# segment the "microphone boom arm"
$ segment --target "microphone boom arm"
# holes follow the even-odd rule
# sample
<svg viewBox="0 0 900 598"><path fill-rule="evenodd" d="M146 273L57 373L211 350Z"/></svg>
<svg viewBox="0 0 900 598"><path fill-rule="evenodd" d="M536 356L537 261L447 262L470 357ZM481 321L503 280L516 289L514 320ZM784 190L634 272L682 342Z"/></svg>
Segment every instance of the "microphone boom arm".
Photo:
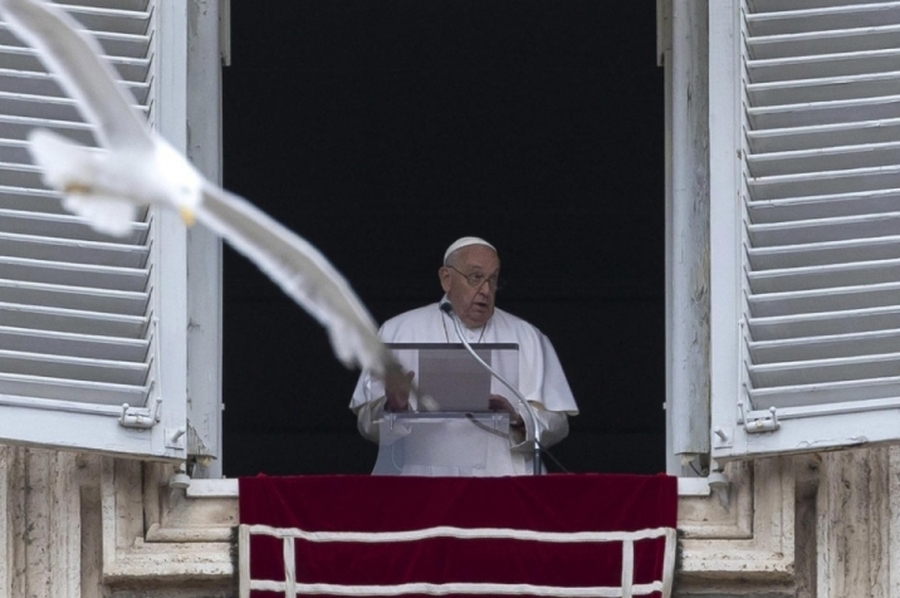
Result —
<svg viewBox="0 0 900 598"><path fill-rule="evenodd" d="M528 402L518 389L516 388L481 358L472 347L463 334L461 328L458 318L454 317L452 305L448 302L441 304L440 309L447 313L453 323L457 336L462 343L475 360L494 376L499 381L511 391L519 402L525 409L532 421L534 432L534 442L533 473L540 476L541 470L541 456L540 433L539 421L533 407Z"/></svg>

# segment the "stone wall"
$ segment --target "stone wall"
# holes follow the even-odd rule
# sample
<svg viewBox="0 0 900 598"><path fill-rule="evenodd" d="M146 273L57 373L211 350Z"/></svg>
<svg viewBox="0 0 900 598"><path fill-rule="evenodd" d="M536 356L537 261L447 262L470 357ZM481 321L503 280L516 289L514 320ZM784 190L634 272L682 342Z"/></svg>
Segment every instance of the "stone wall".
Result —
<svg viewBox="0 0 900 598"><path fill-rule="evenodd" d="M19 447L0 447L0 539L0 596L12 598L96 598L108 596L235 596L232 534L237 518L237 495L234 480L196 481L187 492L168 488L171 466L99 456Z"/></svg>
<svg viewBox="0 0 900 598"><path fill-rule="evenodd" d="M235 530L238 515L237 480L194 480L186 491L169 487L172 466L100 456L0 445L0 598L38 598L163 597L190 598L237 596ZM825 598L900 596L900 447L881 447L730 463L724 471L727 484L710 487L706 479L680 480L679 545L675 592L677 597L730 596Z"/></svg>

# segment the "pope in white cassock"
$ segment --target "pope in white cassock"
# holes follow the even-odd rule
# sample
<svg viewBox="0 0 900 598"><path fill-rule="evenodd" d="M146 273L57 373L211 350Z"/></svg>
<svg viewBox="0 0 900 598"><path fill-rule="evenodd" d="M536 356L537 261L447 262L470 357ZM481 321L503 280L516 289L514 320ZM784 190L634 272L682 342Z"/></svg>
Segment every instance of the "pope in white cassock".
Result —
<svg viewBox="0 0 900 598"><path fill-rule="evenodd" d="M519 346L518 389L533 408L540 427L540 443L544 448L562 440L568 434L568 416L577 415L578 409L556 353L549 339L531 324L494 306L501 260L493 245L478 237L462 237L446 250L439 276L445 295L442 301L406 312L388 320L380 328L379 335L385 343L459 343L452 317L458 318L468 341L477 347L477 343L514 343ZM490 409L509 413L510 435L493 433L466 419L445 423L438 434L430 434L429 459L403 464L401 473L407 475L453 476L493 476L526 474L532 471L534 431L526 409L508 392L504 395L499 392L490 395ZM364 371L358 381L349 407L357 414L359 431L365 437L378 443L380 423L386 411L395 412L427 410L406 392L394 392L368 371ZM449 301L455 316L441 311L441 305Z"/></svg>

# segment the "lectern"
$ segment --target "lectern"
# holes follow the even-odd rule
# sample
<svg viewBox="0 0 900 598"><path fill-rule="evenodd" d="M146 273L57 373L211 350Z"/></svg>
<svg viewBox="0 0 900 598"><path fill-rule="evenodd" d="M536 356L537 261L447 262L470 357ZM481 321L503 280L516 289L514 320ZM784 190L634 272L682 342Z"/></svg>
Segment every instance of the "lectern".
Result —
<svg viewBox="0 0 900 598"><path fill-rule="evenodd" d="M380 422L379 454L372 474L382 475L436 475L457 476L490 475L490 464L508 460L510 423L509 413L488 411L488 398L493 393L509 396L509 392L486 371L461 344L435 343L404 343L387 345L406 369L415 372L422 398L410 402L415 407L409 412L385 413ZM518 381L518 345L490 343L472 345L479 356L515 385Z"/></svg>
<svg viewBox="0 0 900 598"><path fill-rule="evenodd" d="M378 475L424 475L471 476L486 471L493 455L499 451L509 452L509 416L504 413L474 413L429 412L425 413L386 413L380 424L380 440L378 457L372 473Z"/></svg>

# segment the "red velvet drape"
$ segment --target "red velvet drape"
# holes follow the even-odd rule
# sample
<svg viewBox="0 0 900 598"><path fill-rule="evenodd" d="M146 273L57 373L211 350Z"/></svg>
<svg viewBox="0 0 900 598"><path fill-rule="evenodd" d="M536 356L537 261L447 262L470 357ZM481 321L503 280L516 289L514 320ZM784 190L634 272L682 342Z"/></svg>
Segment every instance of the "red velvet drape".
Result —
<svg viewBox="0 0 900 598"><path fill-rule="evenodd" d="M301 583L392 586L418 582L445 584L457 582L519 584L559 587L620 586L622 562L622 544L580 541L575 537L561 541L529 538L529 532L612 532L676 526L677 492L675 478L667 476L607 475L592 474L488 478L441 478L370 476L249 477L240 479L240 523L296 528L309 532L396 532L426 530L440 526L484 530L481 538L432 537L403 542L390 536L334 542L295 540L297 581ZM251 578L284 581L281 540L255 536L251 540ZM635 542L634 583L639 584L661 579L664 539L651 539ZM496 528L518 530L512 538L492 537ZM266 592L254 592L254 596L273 596Z"/></svg>

